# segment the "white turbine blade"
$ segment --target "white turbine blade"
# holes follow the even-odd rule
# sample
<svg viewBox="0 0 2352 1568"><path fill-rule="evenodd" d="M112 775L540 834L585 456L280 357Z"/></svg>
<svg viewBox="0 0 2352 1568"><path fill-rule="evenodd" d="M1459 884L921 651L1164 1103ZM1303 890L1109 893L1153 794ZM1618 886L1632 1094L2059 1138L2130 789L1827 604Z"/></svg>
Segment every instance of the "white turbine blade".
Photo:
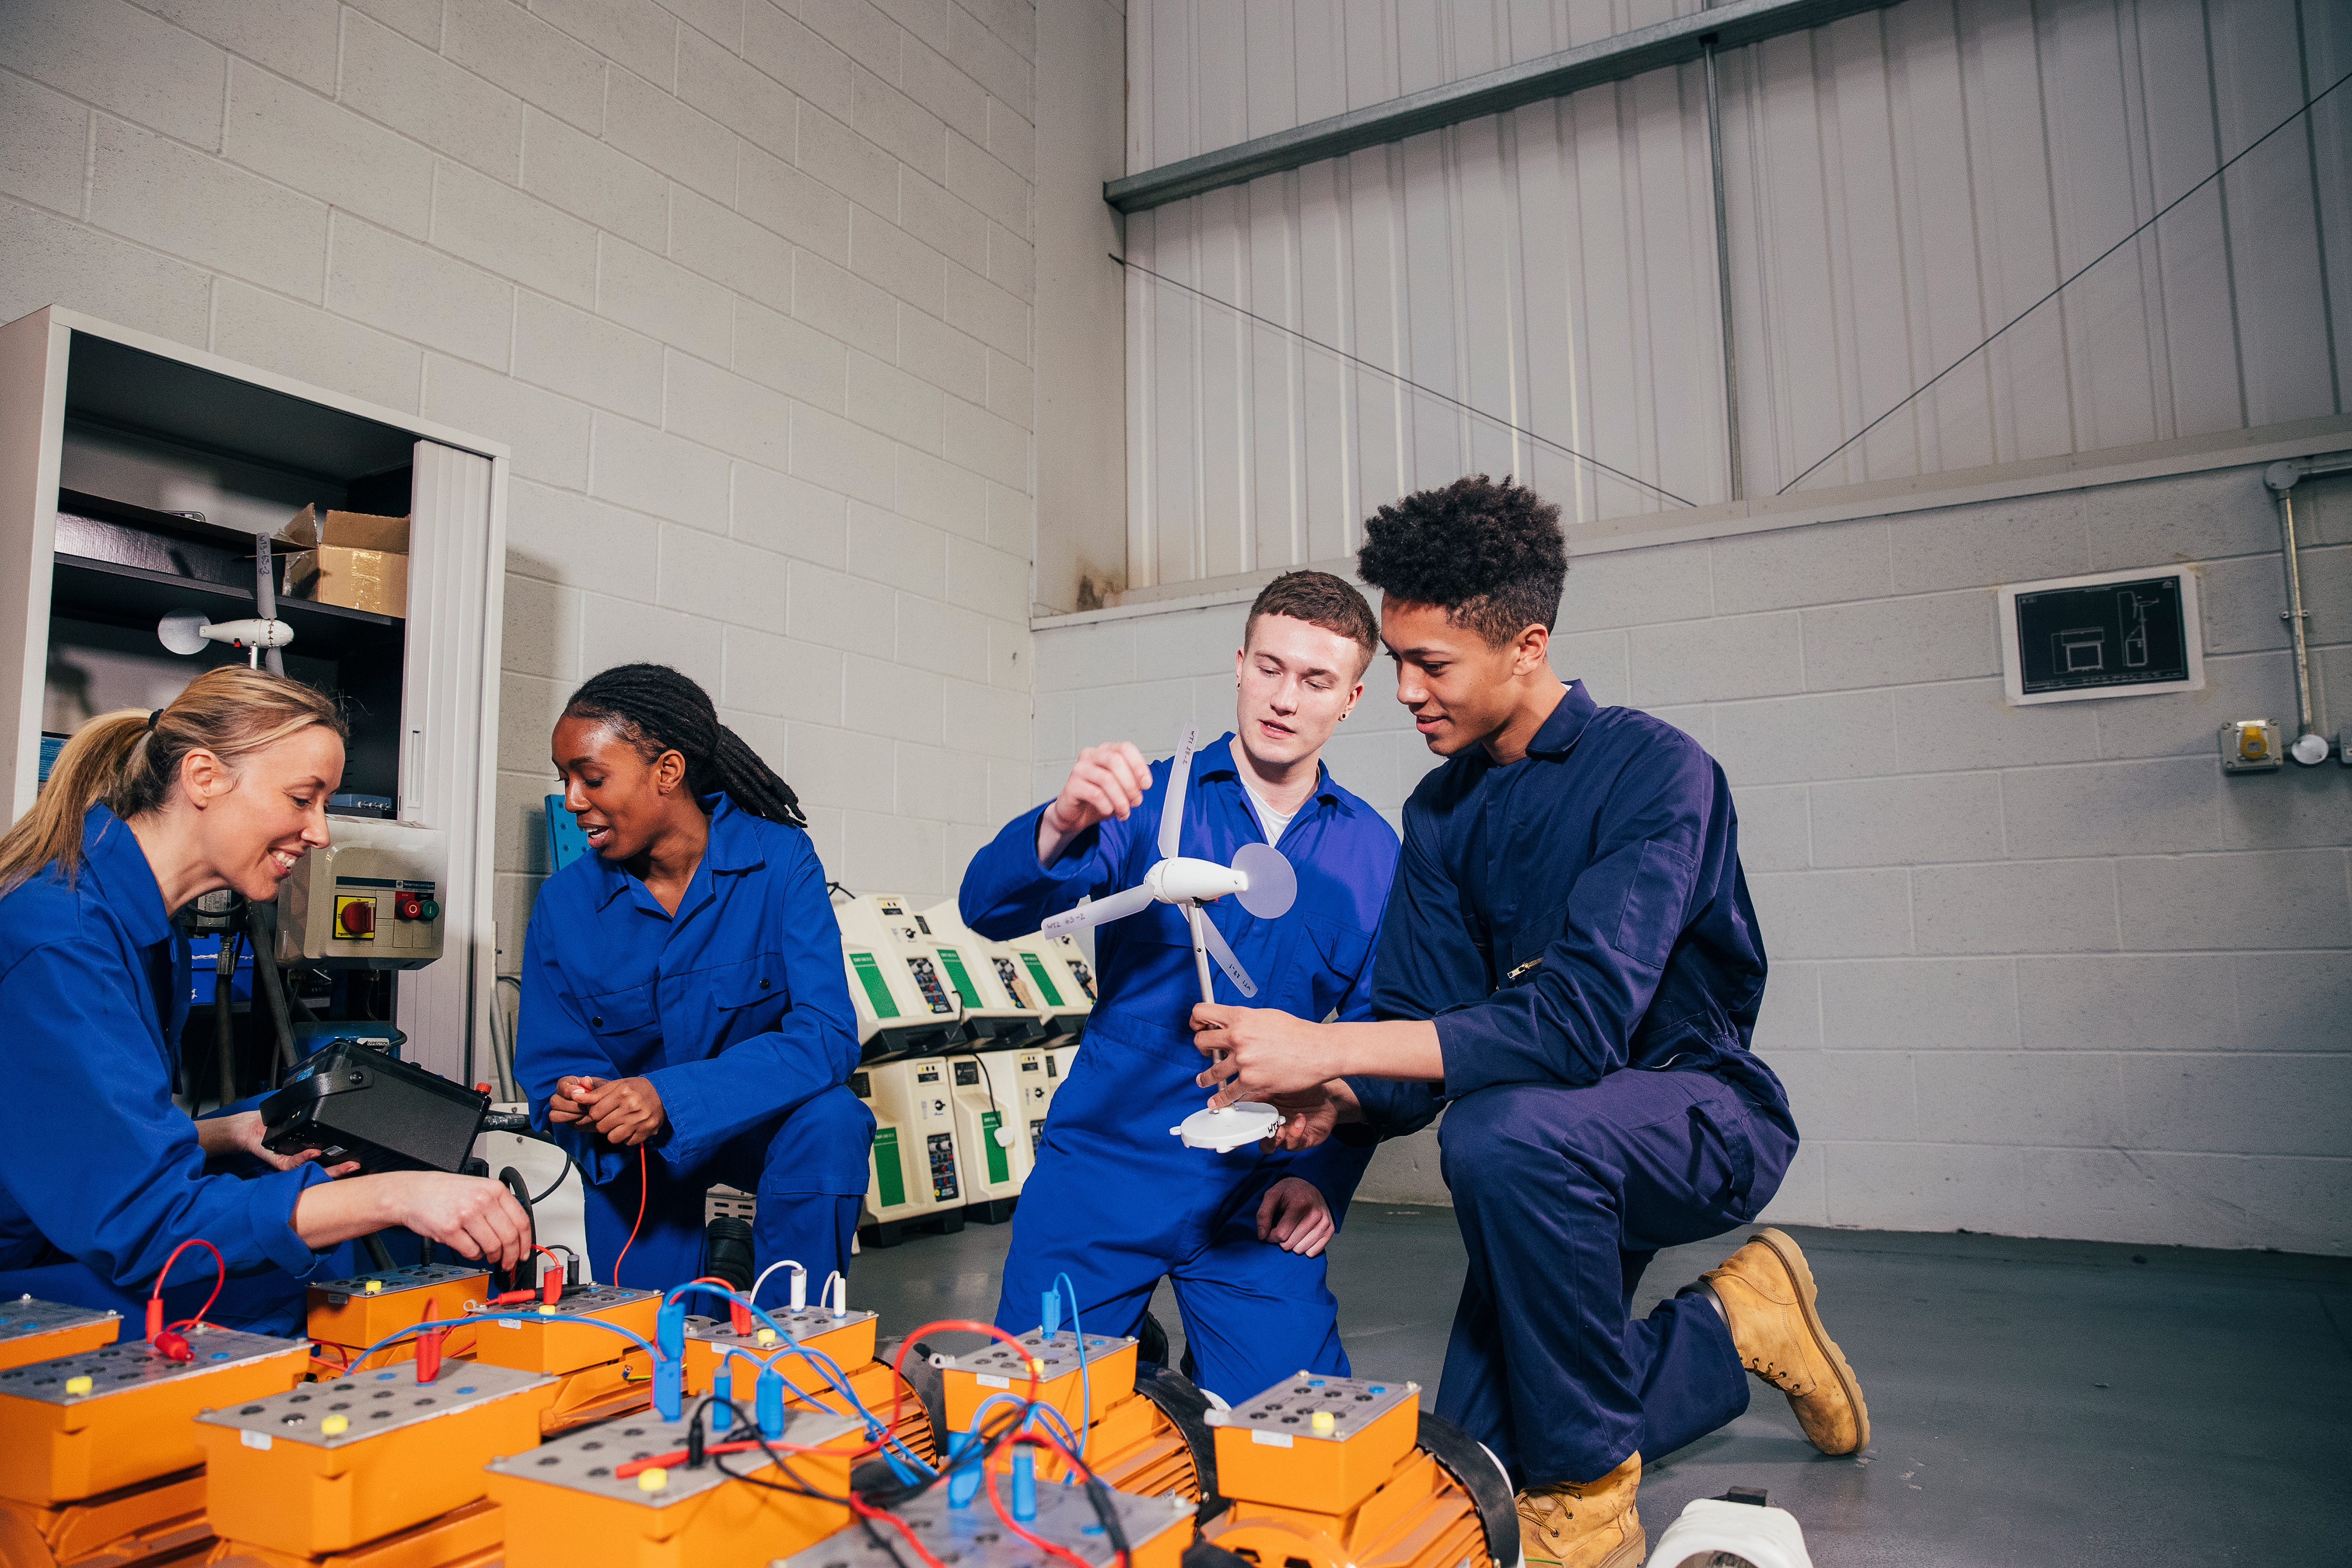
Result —
<svg viewBox="0 0 2352 1568"><path fill-rule="evenodd" d="M1257 988L1214 924L1203 910L1201 921L1202 936L1209 954L1238 991L1246 998L1255 998Z"/></svg>
<svg viewBox="0 0 2352 1568"><path fill-rule="evenodd" d="M1237 847L1232 868L1248 879L1246 888L1238 893L1238 900L1249 913L1260 919L1276 920L1288 911L1296 899L1297 889L1296 870L1278 850L1260 843L1244 843Z"/></svg>
<svg viewBox="0 0 2352 1568"><path fill-rule="evenodd" d="M1118 920L1140 910L1155 901L1149 888L1139 887L1085 903L1043 921L1040 929L1042 934L1055 935Z"/></svg>
<svg viewBox="0 0 2352 1568"><path fill-rule="evenodd" d="M1178 855L1182 822L1182 808L1189 779L1190 767L1197 739L1197 729L1188 722L1181 731L1176 753L1172 761L1159 823L1158 847L1162 858L1173 858Z"/></svg>

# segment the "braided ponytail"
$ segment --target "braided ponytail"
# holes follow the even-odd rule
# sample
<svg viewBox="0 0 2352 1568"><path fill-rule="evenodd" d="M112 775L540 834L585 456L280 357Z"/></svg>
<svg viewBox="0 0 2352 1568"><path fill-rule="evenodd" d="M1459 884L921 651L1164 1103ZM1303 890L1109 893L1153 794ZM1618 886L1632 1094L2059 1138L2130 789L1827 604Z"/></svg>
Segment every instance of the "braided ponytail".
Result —
<svg viewBox="0 0 2352 1568"><path fill-rule="evenodd" d="M696 797L721 790L740 808L764 819L797 827L807 826L795 794L738 734L719 721L710 697L697 682L668 666L632 663L609 668L591 678L572 695L563 710L564 716L603 721L636 748L649 762L674 749L686 760L686 785Z"/></svg>

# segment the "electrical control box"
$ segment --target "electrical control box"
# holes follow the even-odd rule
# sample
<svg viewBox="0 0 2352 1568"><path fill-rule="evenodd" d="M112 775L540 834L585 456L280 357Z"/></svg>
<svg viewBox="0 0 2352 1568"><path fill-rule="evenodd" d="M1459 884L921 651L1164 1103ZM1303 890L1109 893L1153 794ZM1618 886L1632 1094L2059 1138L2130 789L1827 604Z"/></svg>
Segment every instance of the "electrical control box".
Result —
<svg viewBox="0 0 2352 1568"><path fill-rule="evenodd" d="M343 1551L421 1525L486 1496L485 1468L493 1458L529 1451L540 1442L540 1415L556 1393L556 1380L547 1375L452 1360L429 1382L420 1384L412 1366L300 1384L292 1390L199 1414L194 1426L207 1466L210 1521L216 1534L229 1542L310 1558Z"/></svg>
<svg viewBox="0 0 2352 1568"><path fill-rule="evenodd" d="M1049 1342L1039 1328L1019 1336L1019 1352L997 1340L962 1355L933 1357L942 1373L947 1425L953 1431L967 1429L982 1404L993 1394L1009 1392L1026 1399L1032 1362L1035 1363L1038 1401L1054 1406L1075 1430L1091 1426L1135 1390L1138 1340L1087 1333L1083 1373L1076 1333L1065 1327Z"/></svg>
<svg viewBox="0 0 2352 1568"><path fill-rule="evenodd" d="M688 1316L683 1375L689 1393L709 1393L712 1376L730 1346L773 1363L774 1368L793 1388L825 1395L832 1387L817 1364L807 1356L777 1353L785 1342L755 1317L751 1332L736 1334L728 1317ZM771 1309L768 1315L782 1325L790 1343L802 1345L848 1372L874 1362L877 1319L872 1311L853 1310L837 1319L828 1309L813 1308L796 1311ZM738 1399L748 1410L756 1370L738 1357L729 1358Z"/></svg>
<svg viewBox="0 0 2352 1568"><path fill-rule="evenodd" d="M444 943L443 896L448 881L448 836L444 830L406 823L331 816L330 846L311 849L299 859L278 890L278 961L285 964L401 970L419 968L442 957Z"/></svg>
<svg viewBox="0 0 2352 1568"><path fill-rule="evenodd" d="M856 1014L861 1059L870 1063L932 1052L962 1039L962 1006L936 950L902 898L887 896L835 897L834 908L842 938L849 989Z"/></svg>
<svg viewBox="0 0 2352 1568"><path fill-rule="evenodd" d="M993 1222L1005 1218L1026 1180L1032 1161L1016 1080L1019 1075L1013 1053L974 1054L947 1058L951 1079L950 1095L958 1145L963 1155L967 1207L989 1206L984 1216Z"/></svg>
<svg viewBox="0 0 2352 1568"><path fill-rule="evenodd" d="M1416 1442L1419 1415L1419 1384L1410 1382L1333 1377L1305 1373L1206 1418L1215 1430L1220 1492L1236 1500L1284 1505L1327 1514L1341 1514L1352 1510L1389 1478Z"/></svg>
<svg viewBox="0 0 2352 1568"><path fill-rule="evenodd" d="M1024 1049L1014 1058L1019 1128L1027 1145L1030 1165L1033 1170L1044 1142L1045 1129L1054 1094L1059 1084L1058 1075L1048 1077L1047 1067L1055 1065L1046 1050Z"/></svg>
<svg viewBox="0 0 2352 1568"><path fill-rule="evenodd" d="M1077 939L1068 934L1049 935L1034 933L1002 943L1014 954L1036 987L1046 1017L1048 1044L1074 1043L1083 1035L1086 1020L1096 1004L1095 979Z"/></svg>
<svg viewBox="0 0 2352 1568"><path fill-rule="evenodd" d="M751 1564L792 1555L851 1521L846 1498L852 1456L865 1446L863 1424L846 1417L795 1406L787 1409L781 1445L787 1445L794 1479L788 1480L760 1450L726 1455L693 1469L680 1462L624 1477L615 1472L637 1460L684 1451L691 1412L674 1423L642 1414L599 1423L550 1440L535 1450L494 1460L487 1467L488 1495L507 1511L506 1568L579 1568L583 1564ZM818 1497L786 1489L795 1484Z"/></svg>
<svg viewBox="0 0 2352 1568"><path fill-rule="evenodd" d="M480 1323L474 1359L488 1363L562 1375L634 1356L641 1364L649 1358L625 1336L585 1323L556 1321L527 1303L510 1314ZM661 1292L605 1286L583 1286L566 1289L555 1310L563 1317L598 1319L627 1330L648 1342L654 1340Z"/></svg>
<svg viewBox="0 0 2352 1568"><path fill-rule="evenodd" d="M874 1223L889 1223L921 1218L946 1210L961 1211L971 1190L958 1146L958 1125L948 1060L935 1056L874 1063L859 1070L878 1123L873 1151L874 1180L866 1200ZM895 1135L886 1142L885 1129Z"/></svg>
<svg viewBox="0 0 2352 1568"><path fill-rule="evenodd" d="M27 1294L12 1302L0 1304L0 1371L93 1350L116 1342L121 1322L118 1311L37 1300Z"/></svg>
<svg viewBox="0 0 2352 1568"><path fill-rule="evenodd" d="M963 924L957 901L950 899L918 915L919 928L929 936L961 1002L966 1034L984 1049L1007 1049L1044 1037L1048 1020L1036 983L1024 970L1015 951L982 936Z"/></svg>
<svg viewBox="0 0 2352 1568"><path fill-rule="evenodd" d="M962 1568L1034 1568L1046 1555L1003 1528L993 1505L977 1494L961 1508L950 1503L947 1487L933 1487L895 1510L938 1561ZM1128 1545L1131 1568L1177 1568L1192 1536L1192 1503L1185 1499L1111 1491L1109 1500ZM1108 1568L1118 1557L1085 1490L1054 1486L1038 1489L1035 1518L1022 1524L1025 1531L1057 1547L1087 1568ZM892 1552L891 1545L863 1527L852 1527L803 1552L771 1564L769 1568L903 1568L903 1559ZM998 1480L998 1497L1010 1508L1012 1500L1005 1481Z"/></svg>
<svg viewBox="0 0 2352 1568"><path fill-rule="evenodd" d="M153 1480L203 1462L192 1419L200 1410L248 1401L293 1387L310 1363L308 1342L246 1333L201 1323L184 1331L194 1360L179 1363L143 1339L0 1372L0 1497L39 1507L75 1501Z"/></svg>

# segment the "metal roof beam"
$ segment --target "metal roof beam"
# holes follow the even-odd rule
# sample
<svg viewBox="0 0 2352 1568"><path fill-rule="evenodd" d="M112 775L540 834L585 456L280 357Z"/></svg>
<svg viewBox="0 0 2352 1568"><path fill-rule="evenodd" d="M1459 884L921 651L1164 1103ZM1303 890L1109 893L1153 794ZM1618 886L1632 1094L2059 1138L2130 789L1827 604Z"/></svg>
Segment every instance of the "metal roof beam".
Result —
<svg viewBox="0 0 2352 1568"><path fill-rule="evenodd" d="M1706 41L1727 49L1824 25L1844 16L1884 7L1895 0L1737 0L1728 4L1381 103L1106 183L1104 199L1123 213L1140 211L1250 180L1701 58Z"/></svg>

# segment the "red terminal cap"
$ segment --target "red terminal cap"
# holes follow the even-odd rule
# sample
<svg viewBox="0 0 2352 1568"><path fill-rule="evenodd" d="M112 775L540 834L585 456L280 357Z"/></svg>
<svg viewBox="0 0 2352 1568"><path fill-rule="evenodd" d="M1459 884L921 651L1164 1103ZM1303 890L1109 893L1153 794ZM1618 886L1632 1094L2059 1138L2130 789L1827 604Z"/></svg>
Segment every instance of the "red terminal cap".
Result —
<svg viewBox="0 0 2352 1568"><path fill-rule="evenodd" d="M543 1304L552 1306L560 1303L563 1288L563 1277L561 1269L550 1265L546 1268L541 1281L541 1299Z"/></svg>
<svg viewBox="0 0 2352 1568"><path fill-rule="evenodd" d="M153 1296L146 1302L145 1316L145 1337L152 1342L158 1341L164 1330L163 1307L159 1296Z"/></svg>
<svg viewBox="0 0 2352 1568"><path fill-rule="evenodd" d="M441 1362L441 1332L436 1331L422 1333L417 1342L415 1361L417 1384L432 1383L437 1376ZM436 1301L427 1300L421 1321L429 1325L437 1316Z"/></svg>
<svg viewBox="0 0 2352 1568"><path fill-rule="evenodd" d="M754 1321L750 1306L742 1300L730 1298L730 1310L732 1331L738 1335L749 1335L753 1331Z"/></svg>
<svg viewBox="0 0 2352 1568"><path fill-rule="evenodd" d="M176 1331L166 1329L152 1336L152 1342L158 1351L171 1360L182 1363L194 1362L194 1352L184 1336Z"/></svg>
<svg viewBox="0 0 2352 1568"><path fill-rule="evenodd" d="M489 1304L495 1306L505 1306L530 1303L540 1298L540 1292L535 1287L509 1290L492 1297Z"/></svg>

